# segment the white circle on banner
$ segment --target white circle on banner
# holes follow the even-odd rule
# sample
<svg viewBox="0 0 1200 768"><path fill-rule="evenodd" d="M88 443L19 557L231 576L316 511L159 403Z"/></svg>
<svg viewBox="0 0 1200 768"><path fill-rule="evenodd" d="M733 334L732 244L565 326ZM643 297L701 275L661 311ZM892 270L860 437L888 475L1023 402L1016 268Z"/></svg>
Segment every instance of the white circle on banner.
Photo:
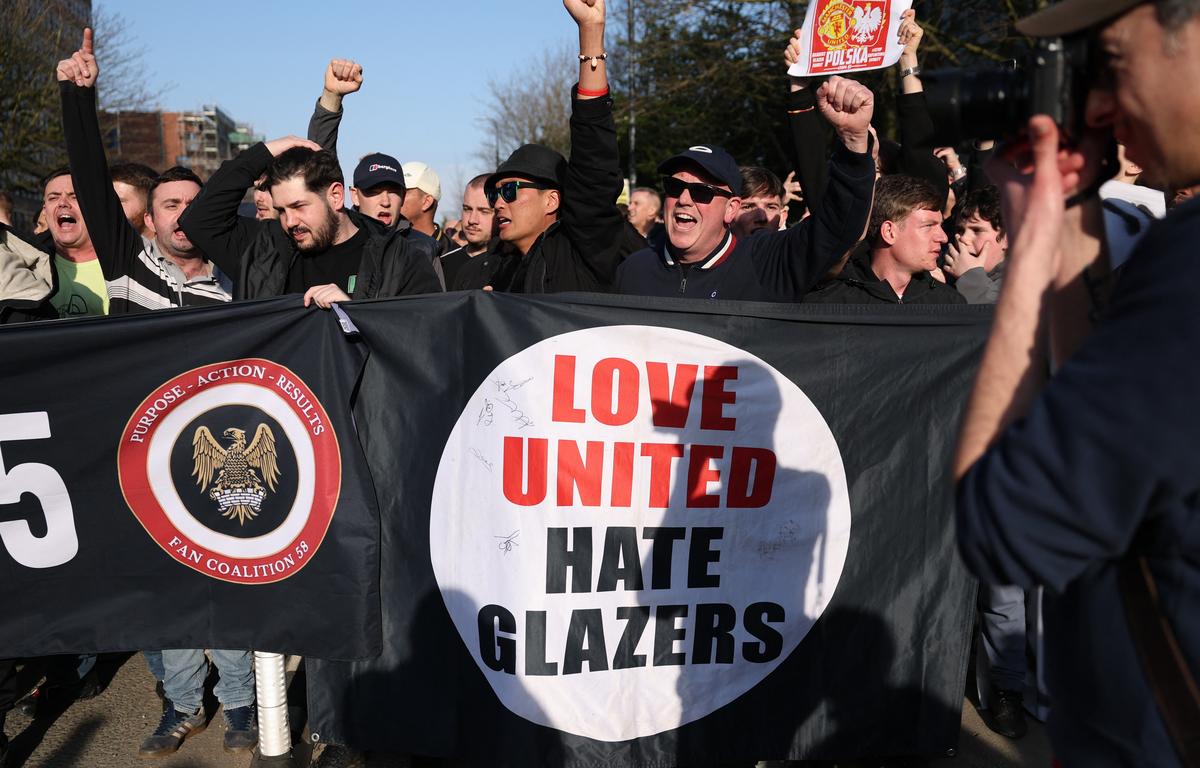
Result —
<svg viewBox="0 0 1200 768"><path fill-rule="evenodd" d="M608 743L653 735L700 719L751 690L787 658L829 604L844 566L852 523L841 453L824 418L797 385L760 359L722 341L686 331L646 326L608 326L565 333L528 347L498 365L469 400L442 452L431 503L430 550L436 581L456 628L503 705L528 721Z"/></svg>

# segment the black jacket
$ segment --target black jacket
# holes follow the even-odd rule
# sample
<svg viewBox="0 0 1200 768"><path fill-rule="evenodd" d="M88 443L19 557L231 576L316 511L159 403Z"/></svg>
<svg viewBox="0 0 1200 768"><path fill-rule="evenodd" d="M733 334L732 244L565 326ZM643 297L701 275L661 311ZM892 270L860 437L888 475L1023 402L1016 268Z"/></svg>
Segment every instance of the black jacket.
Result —
<svg viewBox="0 0 1200 768"><path fill-rule="evenodd" d="M691 265L677 264L665 247L657 251L645 248L629 256L618 270L617 290L622 294L791 302L798 301L861 238L869 218L874 188L874 167L869 153L851 153L840 143L829 163L829 179L824 196L814 215L781 232L760 231L739 242L730 232L711 255Z"/></svg>
<svg viewBox="0 0 1200 768"><path fill-rule="evenodd" d="M926 271L913 276L902 298L897 296L890 284L876 277L866 260L856 257L848 261L839 278L820 287L804 297L804 303L849 304L967 304L966 299L955 289L936 280Z"/></svg>
<svg viewBox="0 0 1200 768"><path fill-rule="evenodd" d="M300 255L277 220L259 221L238 216L238 206L246 191L267 168L273 157L264 144L259 143L223 164L180 218L179 224L191 241L226 273L235 276L234 300L286 295L289 272L298 267ZM437 258L435 241L412 230L407 221L389 231L380 223L351 210L346 210L355 226L367 230L369 237L363 251L352 299L387 297L441 291L441 284L432 264Z"/></svg>
<svg viewBox="0 0 1200 768"><path fill-rule="evenodd" d="M608 291L612 287L620 260L632 249L625 236L625 221L615 203L623 187L611 96L580 101L572 90L571 152L567 167L559 219L546 230L524 256L507 243L471 260L460 271L451 289L473 289L491 285L495 290L526 293L542 293L572 291Z"/></svg>

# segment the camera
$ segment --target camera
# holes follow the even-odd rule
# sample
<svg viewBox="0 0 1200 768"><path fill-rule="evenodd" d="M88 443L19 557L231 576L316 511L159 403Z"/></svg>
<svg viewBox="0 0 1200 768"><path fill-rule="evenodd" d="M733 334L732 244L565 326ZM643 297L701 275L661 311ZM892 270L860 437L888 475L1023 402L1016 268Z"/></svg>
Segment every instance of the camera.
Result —
<svg viewBox="0 0 1200 768"><path fill-rule="evenodd" d="M1015 61L1003 67L973 71L953 69L930 72L921 76L938 145L955 145L970 139L1003 139L1018 136L1032 115L1043 114L1051 116L1068 136L1079 137L1082 133L1086 96L1090 83L1094 47L1085 36L1040 40L1021 62Z"/></svg>

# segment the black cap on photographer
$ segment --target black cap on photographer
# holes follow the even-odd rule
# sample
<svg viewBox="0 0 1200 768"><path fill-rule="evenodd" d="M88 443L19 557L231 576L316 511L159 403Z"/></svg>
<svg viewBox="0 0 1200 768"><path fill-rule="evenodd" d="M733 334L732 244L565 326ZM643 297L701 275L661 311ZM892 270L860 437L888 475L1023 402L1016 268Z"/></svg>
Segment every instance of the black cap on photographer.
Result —
<svg viewBox="0 0 1200 768"><path fill-rule="evenodd" d="M1016 29L1024 35L1041 38L1067 36L1090 28L1119 16L1129 10L1149 0L1063 0L1017 22Z"/></svg>

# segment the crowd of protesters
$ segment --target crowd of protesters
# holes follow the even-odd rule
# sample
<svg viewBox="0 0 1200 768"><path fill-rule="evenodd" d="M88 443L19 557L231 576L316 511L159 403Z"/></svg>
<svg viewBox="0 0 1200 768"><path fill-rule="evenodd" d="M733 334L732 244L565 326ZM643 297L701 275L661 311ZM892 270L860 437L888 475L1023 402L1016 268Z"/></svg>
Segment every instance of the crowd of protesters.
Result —
<svg viewBox="0 0 1200 768"><path fill-rule="evenodd" d="M855 80L836 76L819 83L791 77L788 120L795 143L796 167L787 170L745 166L705 136L660 162L658 187L635 187L619 207L623 181L606 66L604 4L595 0L563 0L579 32L578 80L571 90L570 158L537 144L522 145L494 169L483 169L460 190L445 190L435 169L385 146L359 160L348 188L336 152L345 99L364 86L364 69L352 60L331 60L305 138L291 136L255 144L204 181L186 168L155 169L106 161L96 110L97 67L90 30L78 51L57 66L69 166L46 176L38 232L26 234L11 227L11 198L0 193L0 323L146 311L292 294L319 308L354 299L478 289L519 293L590 291L668 297L820 304L995 304L1006 280L1009 251L1020 246L1005 218L1001 190L990 184L982 168L997 161L992 143L980 140L958 148L936 146L917 56L924 32L911 10L901 20L897 141L879 137L872 126L876 95ZM993 730L1014 739L1026 732L1028 586L1040 583L1036 566L1002 567L980 550L971 564L986 578L979 595L980 697ZM1107 232L1111 265L1119 267L1152 222L1188 198L1195 177L1161 171L1152 177L1126 157L1121 147L1119 173L1100 189L1096 214ZM202 649L146 652L163 704L162 720L140 749L143 755L168 755L207 723L201 697L209 663ZM97 696L93 656L45 660L45 680L32 693L15 690L14 660L0 662L0 727L15 701L32 711L59 696ZM253 675L248 652L214 649L209 653L220 674L216 694L227 714L226 748L249 751L256 742ZM1195 27L1198 3L1129 3L1080 22L1103 27L1122 13L1185 5L1175 21ZM436 221L446 193L461 207L457 220ZM784 59L790 65L800 57L799 30L786 44Z"/></svg>

